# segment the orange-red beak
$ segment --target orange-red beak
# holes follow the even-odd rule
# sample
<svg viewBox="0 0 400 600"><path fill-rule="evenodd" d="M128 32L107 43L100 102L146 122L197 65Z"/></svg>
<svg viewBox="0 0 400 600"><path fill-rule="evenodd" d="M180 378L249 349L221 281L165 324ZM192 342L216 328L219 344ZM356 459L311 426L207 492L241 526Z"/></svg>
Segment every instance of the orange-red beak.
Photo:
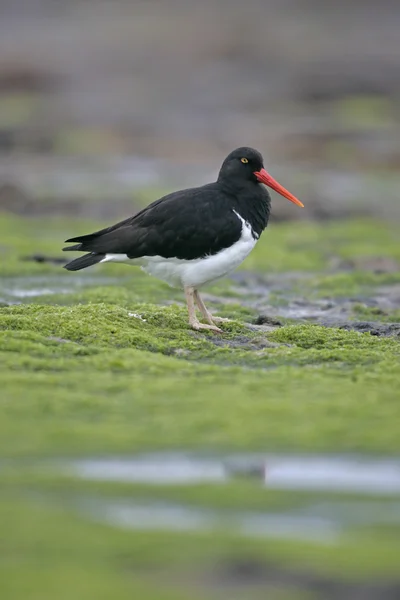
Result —
<svg viewBox="0 0 400 600"><path fill-rule="evenodd" d="M271 188L281 195L300 207L304 207L303 203L299 200L281 185L263 168L260 171L254 172L254 174L259 182L264 184Z"/></svg>

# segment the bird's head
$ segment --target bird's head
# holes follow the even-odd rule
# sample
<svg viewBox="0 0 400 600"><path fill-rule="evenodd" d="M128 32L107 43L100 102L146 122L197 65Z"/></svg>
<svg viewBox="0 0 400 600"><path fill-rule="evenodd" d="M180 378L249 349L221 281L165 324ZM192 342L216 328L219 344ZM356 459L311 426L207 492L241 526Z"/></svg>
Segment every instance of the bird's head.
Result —
<svg viewBox="0 0 400 600"><path fill-rule="evenodd" d="M260 183L264 184L283 196L300 207L305 206L292 194L281 185L265 170L262 155L256 150L249 147L241 147L231 152L224 161L221 167L218 179L220 181L228 181L232 184L248 181L256 184Z"/></svg>

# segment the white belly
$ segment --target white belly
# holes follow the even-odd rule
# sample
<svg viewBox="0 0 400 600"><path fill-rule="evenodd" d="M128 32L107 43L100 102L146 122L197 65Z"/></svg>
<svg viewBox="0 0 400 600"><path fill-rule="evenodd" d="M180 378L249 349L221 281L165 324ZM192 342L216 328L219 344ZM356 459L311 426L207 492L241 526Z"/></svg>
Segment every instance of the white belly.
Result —
<svg viewBox="0 0 400 600"><path fill-rule="evenodd" d="M240 239L232 246L223 250L217 254L198 259L188 260L173 258L165 258L161 256L145 256L133 260L124 255L107 255L101 262L113 261L118 262L128 262L133 265L140 265L145 272L165 282L174 287L191 287L198 288L221 278L235 270L251 252L257 241L253 236L250 226L238 215L242 223L242 233Z"/></svg>

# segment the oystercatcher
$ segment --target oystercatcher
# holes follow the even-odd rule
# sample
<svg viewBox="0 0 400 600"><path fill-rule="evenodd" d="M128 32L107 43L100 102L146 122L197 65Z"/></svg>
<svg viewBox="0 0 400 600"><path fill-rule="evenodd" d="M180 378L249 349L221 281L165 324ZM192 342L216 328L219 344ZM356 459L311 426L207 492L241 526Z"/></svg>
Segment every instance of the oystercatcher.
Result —
<svg viewBox="0 0 400 600"><path fill-rule="evenodd" d="M64 267L70 271L75 271L100 263L112 261L139 265L146 272L166 282L171 286L184 288L189 316L189 325L196 330L209 330L221 332L216 324L226 320L213 316L206 307L198 292L204 285L223 277L238 267L253 249L269 220L271 198L263 183L302 208L302 203L268 174L263 165L263 158L259 152L249 147L241 147L230 153L223 162L216 182L199 187L182 190L166 195L131 217L108 228L90 234L67 239L66 243L79 242L62 250L89 252L84 256L73 260ZM200 323L196 315L195 302L198 307L206 323Z"/></svg>

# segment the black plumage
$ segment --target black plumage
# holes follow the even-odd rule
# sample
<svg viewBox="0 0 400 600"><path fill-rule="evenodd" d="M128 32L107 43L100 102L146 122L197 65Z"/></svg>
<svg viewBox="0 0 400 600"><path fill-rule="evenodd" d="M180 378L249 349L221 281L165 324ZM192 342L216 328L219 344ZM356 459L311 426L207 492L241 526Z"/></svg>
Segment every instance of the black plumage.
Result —
<svg viewBox="0 0 400 600"><path fill-rule="evenodd" d="M223 164L217 182L199 187L174 192L154 202L132 217L105 229L90 234L69 239L65 242L80 242L76 245L63 250L85 251L104 254L125 254L132 259L144 256L158 255L167 258L175 257L179 259L191 260L214 254L230 246L238 240L241 234L242 226L233 209L250 225L258 238L267 225L270 212L270 197L268 191L251 178L243 178L231 172L230 161ZM262 158L255 155L254 164L245 169L262 169ZM239 149L240 156L244 153L247 149ZM243 169L247 166L240 163Z"/></svg>
<svg viewBox="0 0 400 600"><path fill-rule="evenodd" d="M268 224L271 200L268 191L261 183L266 183L294 202L302 204L269 176L263 167L263 160L260 153L248 147L243 147L231 152L222 164L217 181L203 186L174 192L154 202L133 216L112 226L93 233L68 239L66 243L76 243L63 249L67 251L81 251L89 253L64 265L67 270L73 271L85 268L103 260L117 260L120 255L122 260L131 259L136 265L141 260L145 261L154 256L168 268L172 260L176 260L176 269L181 268L179 261L192 261L196 263L202 258L210 264L210 281L216 278L215 261L209 262L209 257L225 254L228 263L229 259L227 251L231 248L247 245L250 251L254 244ZM188 283L187 275L182 276L182 287L194 290L198 294L192 275ZM191 323L198 330L202 324L192 318ZM209 326L203 328L217 329L212 323L210 314L208 313ZM249 231L254 242L249 241ZM225 271L229 271L228 264Z"/></svg>

